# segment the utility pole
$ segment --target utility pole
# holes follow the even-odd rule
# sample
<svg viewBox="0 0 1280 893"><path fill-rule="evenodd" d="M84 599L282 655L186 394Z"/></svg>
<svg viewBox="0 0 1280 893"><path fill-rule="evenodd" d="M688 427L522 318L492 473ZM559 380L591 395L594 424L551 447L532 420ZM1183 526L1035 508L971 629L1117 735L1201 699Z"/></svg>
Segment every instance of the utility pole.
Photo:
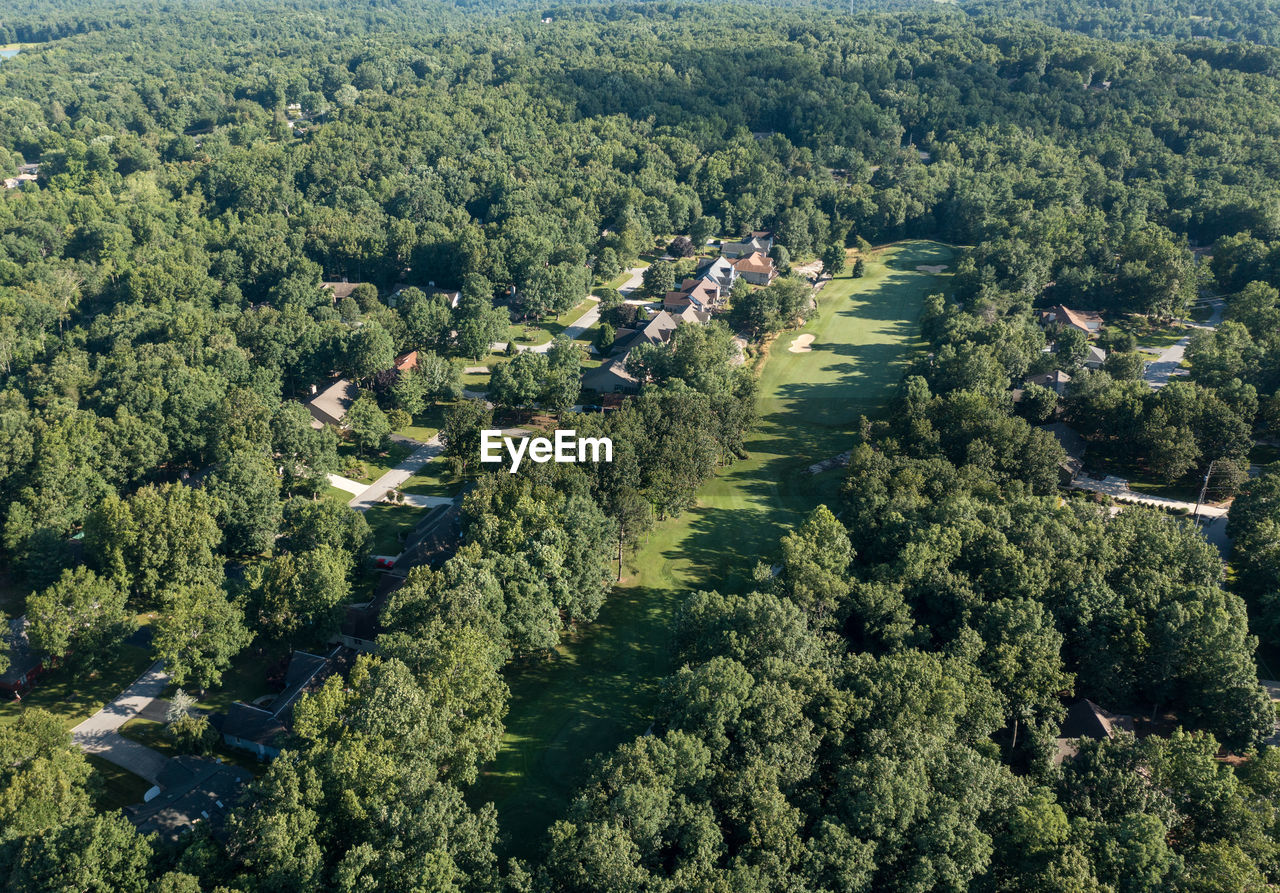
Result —
<svg viewBox="0 0 1280 893"><path fill-rule="evenodd" d="M1205 475L1202 487L1199 494L1192 517L1193 522L1197 520L1199 507L1204 502L1209 484L1210 479L1216 460L1212 460L1210 463Z"/></svg>

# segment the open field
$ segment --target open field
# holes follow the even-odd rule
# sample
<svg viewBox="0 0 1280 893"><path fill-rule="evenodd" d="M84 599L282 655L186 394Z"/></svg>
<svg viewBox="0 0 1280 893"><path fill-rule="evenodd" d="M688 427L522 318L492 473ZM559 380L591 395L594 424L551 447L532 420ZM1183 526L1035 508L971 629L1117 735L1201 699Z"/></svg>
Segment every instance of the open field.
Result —
<svg viewBox="0 0 1280 893"><path fill-rule="evenodd" d="M473 792L475 801L495 801L510 855L536 854L548 824L561 814L575 785L581 781L591 758L644 731L653 715L659 680L671 670L670 627L674 609L685 592L700 587L743 590L758 559L774 556L780 535L819 502L835 501L840 472L811 476L807 466L846 450L860 416L880 413L901 376L902 365L918 347L918 318L925 296L945 288L946 276L918 272L916 266L952 263L952 250L937 243L911 240L869 257L864 278L840 277L822 289L818 311L801 331L785 333L775 342L761 372L757 424L746 440L750 457L724 470L700 491L698 507L659 525L633 562L633 574L611 595L597 622L564 644L550 662L511 674L512 699L501 753ZM798 335L813 335L809 351L793 353L786 349Z"/></svg>

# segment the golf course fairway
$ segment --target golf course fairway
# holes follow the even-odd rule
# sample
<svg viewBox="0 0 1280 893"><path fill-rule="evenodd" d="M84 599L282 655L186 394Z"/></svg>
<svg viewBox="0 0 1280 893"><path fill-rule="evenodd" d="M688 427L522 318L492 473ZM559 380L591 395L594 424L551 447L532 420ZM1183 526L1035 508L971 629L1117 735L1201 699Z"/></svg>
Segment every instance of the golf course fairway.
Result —
<svg viewBox="0 0 1280 893"><path fill-rule="evenodd" d="M897 243L866 256L865 276L854 280L846 271L819 291L817 310L802 329L782 333L773 343L760 373L757 422L745 440L749 457L723 469L699 491L697 507L658 524L631 563L632 573L612 592L597 621L566 640L548 662L514 671L508 678L512 694L501 750L472 792L473 801L496 803L507 856L529 856L545 844L545 830L562 814L575 787L585 778L591 759L644 732L652 720L659 683L672 669L671 628L674 609L688 592L704 588L739 592L748 587L756 563L776 557L780 537L819 503L835 504L842 470L810 475L808 466L848 450L860 417L881 413L901 377L903 365L920 348L918 319L926 296L946 290L948 273L931 271L953 264L953 249L935 242L917 240Z"/></svg>

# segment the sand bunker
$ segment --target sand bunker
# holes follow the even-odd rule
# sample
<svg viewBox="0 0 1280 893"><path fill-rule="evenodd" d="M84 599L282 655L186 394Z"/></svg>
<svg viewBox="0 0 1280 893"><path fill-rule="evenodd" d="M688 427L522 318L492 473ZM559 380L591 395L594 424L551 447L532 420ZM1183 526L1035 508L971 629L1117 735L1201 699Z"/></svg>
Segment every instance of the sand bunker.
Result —
<svg viewBox="0 0 1280 893"><path fill-rule="evenodd" d="M948 269L948 265L944 264L939 264L937 265L919 265L916 267L917 271L933 274L938 274Z"/></svg>
<svg viewBox="0 0 1280 893"><path fill-rule="evenodd" d="M811 334L804 334L796 337L789 348L789 352L798 353L811 352L810 346L815 339L815 336Z"/></svg>

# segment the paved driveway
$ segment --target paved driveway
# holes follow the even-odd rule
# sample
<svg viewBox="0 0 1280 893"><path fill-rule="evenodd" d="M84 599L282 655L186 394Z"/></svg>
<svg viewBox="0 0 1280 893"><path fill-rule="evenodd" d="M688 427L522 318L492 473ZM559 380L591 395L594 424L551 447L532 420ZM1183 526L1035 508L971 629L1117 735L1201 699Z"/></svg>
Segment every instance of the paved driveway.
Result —
<svg viewBox="0 0 1280 893"><path fill-rule="evenodd" d="M155 783L168 758L157 751L123 737L118 731L126 722L142 713L163 691L170 681L164 672L162 662L157 661L132 684L95 714L72 729L72 742L88 753L94 754L151 782Z"/></svg>
<svg viewBox="0 0 1280 893"><path fill-rule="evenodd" d="M1188 370L1181 367L1191 335L1188 335L1157 354L1155 359L1146 365L1143 377L1153 389L1163 388L1172 378L1189 375ZM1224 302L1216 301L1213 305L1213 314L1204 324L1187 323L1189 328L1214 330L1223 318Z"/></svg>
<svg viewBox="0 0 1280 893"><path fill-rule="evenodd" d="M388 490L397 488L415 474L427 463L442 453L444 448L438 434L391 470L387 472L361 493L357 495L349 502L349 506L358 511L365 511L384 497Z"/></svg>

